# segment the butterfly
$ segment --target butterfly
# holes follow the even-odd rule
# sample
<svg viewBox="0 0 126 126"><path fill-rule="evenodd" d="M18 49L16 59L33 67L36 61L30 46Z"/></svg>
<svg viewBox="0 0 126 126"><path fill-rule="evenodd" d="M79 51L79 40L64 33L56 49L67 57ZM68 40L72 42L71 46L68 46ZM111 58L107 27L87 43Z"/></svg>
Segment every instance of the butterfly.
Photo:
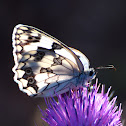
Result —
<svg viewBox="0 0 126 126"><path fill-rule="evenodd" d="M57 39L46 33L34 27L26 25L20 24L19 24L14 28L13 32L12 37L13 54L15 65L12 70L15 74L14 77L14 81L18 83L19 87L19 89L25 93L30 96L43 97L50 97L58 95L56 94L61 94L75 88L76 89L82 86L85 87L91 80L95 78L96 74L94 68L89 68L89 61L85 55L79 51L73 48L69 47Z"/></svg>

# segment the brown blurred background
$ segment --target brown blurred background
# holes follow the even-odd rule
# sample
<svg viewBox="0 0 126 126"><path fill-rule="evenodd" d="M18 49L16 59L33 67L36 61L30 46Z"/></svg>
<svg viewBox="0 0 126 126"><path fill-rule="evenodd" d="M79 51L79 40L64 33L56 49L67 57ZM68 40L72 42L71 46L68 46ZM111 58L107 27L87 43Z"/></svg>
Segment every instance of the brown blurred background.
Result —
<svg viewBox="0 0 126 126"><path fill-rule="evenodd" d="M113 90L115 91L114 96L118 95L117 104L118 106L120 102L125 104L123 104L124 113L123 111L123 119L126 118L126 79L126 0L100 0L96 1L78 0L24 0L20 1L16 0L0 0L0 44L1 42L0 51L1 56L0 65L1 69L0 78L0 94L1 98L0 107L0 126L35 126L34 121L38 126L42 126L41 114L38 109L37 104L41 106L44 111L45 107L44 99L40 98L35 99L29 97L25 94L19 91L18 86L13 80L14 73L11 70L14 65L13 57L12 52L12 42L11 37L14 26L20 23L30 25L38 28L48 33L57 38L66 44L80 50L82 52L90 59L91 67L104 66L111 64L115 65L118 71L110 70L103 70L99 71L98 77L100 83L106 84L106 89L111 85Z"/></svg>

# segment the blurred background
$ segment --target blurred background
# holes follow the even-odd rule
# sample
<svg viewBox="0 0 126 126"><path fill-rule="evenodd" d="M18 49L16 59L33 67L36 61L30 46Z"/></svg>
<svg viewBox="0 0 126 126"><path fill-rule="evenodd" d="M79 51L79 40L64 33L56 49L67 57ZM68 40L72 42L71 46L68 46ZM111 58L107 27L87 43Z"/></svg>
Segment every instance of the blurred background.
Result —
<svg viewBox="0 0 126 126"><path fill-rule="evenodd" d="M117 103L118 106L121 101L123 109L123 114L122 118L126 120L126 55L126 0L100 0L96 1L76 0L24 0L20 1L14 0L0 0L0 44L1 42L0 51L1 56L0 65L1 69L0 78L1 83L0 86L0 94L1 98L0 107L0 122L1 126L35 126L35 122L38 126L42 126L41 114L37 106L37 104L41 106L42 110L45 110L46 106L43 98L30 98L25 94L19 91L18 86L13 80L14 73L11 70L14 65L13 57L12 52L12 33L14 26L20 23L30 25L38 28L48 33L57 38L63 42L67 45L77 49L84 53L90 61L92 67L104 66L112 64L118 69L116 71L112 70L100 70L98 74L99 82L106 85L106 91L111 84L112 90L110 91L115 91L114 96L118 96Z"/></svg>

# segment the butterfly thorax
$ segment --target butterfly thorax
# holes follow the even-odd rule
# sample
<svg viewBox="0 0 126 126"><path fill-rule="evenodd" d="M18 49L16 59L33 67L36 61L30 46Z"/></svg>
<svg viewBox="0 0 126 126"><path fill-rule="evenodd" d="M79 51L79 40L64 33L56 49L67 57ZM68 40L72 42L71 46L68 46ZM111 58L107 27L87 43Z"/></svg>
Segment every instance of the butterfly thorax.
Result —
<svg viewBox="0 0 126 126"><path fill-rule="evenodd" d="M93 78L94 79L96 75L94 68L93 70L93 68L89 68L89 70L84 71L81 73L80 74L78 78L78 82L77 85L78 87L83 86L84 87L90 84Z"/></svg>

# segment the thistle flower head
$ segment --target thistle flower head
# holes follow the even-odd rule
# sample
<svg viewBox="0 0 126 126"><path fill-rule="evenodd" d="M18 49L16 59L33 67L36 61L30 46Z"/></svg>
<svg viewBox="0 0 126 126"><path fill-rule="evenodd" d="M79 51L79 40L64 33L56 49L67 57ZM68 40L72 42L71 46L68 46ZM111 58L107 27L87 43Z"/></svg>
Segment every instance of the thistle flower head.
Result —
<svg viewBox="0 0 126 126"><path fill-rule="evenodd" d="M102 85L102 88L100 93L98 93L98 92L100 85L96 86L98 85L96 84L93 89L93 90L89 92L87 89L88 88L80 88L79 90L75 91L71 90L70 93L70 95L65 94L63 95L58 95L58 102L56 102L54 98L47 98L46 101L47 107L48 107L44 112L40 109L43 116L42 119L47 122L50 126L122 126L121 119L120 120L122 111L121 108L121 103L119 107L115 105L115 104L117 97L114 97L110 102L109 99L110 99L108 95L111 88L112 87L109 88L107 93L104 93L104 85Z"/></svg>

